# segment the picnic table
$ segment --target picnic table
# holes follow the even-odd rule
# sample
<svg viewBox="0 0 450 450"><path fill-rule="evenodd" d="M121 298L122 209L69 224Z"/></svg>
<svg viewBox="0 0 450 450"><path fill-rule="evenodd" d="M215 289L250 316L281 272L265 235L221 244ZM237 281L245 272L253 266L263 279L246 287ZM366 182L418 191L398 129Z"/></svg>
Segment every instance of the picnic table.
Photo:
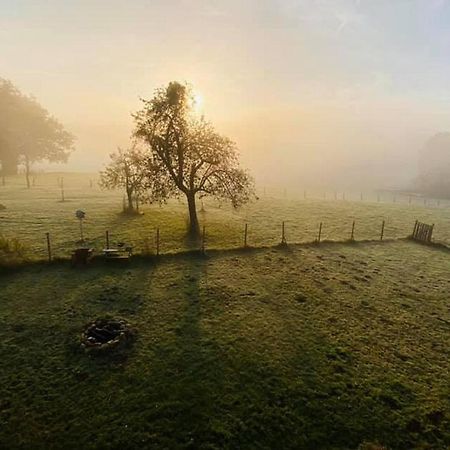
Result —
<svg viewBox="0 0 450 450"><path fill-rule="evenodd" d="M132 247L130 246L118 245L118 248L109 248L103 249L103 253L104 255L106 260L129 260L132 254Z"/></svg>

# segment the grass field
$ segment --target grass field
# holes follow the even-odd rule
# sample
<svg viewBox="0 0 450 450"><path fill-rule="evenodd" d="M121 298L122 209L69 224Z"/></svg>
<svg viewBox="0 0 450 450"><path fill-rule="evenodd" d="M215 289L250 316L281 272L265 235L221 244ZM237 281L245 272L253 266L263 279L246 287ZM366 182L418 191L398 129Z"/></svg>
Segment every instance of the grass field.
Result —
<svg viewBox="0 0 450 450"><path fill-rule="evenodd" d="M402 241L379 243L342 244L212 252L206 257L166 255L157 264L138 257L127 266L106 266L99 260L88 269L73 271L65 264L37 264L0 277L0 343L0 448L68 448L265 448L356 449L364 443L378 443L393 449L445 449L450 447L450 353L449 252ZM80 331L89 320L107 314L127 319L137 330L137 339L126 358L88 357L79 346Z"/></svg>
<svg viewBox="0 0 450 450"><path fill-rule="evenodd" d="M179 252L193 247L185 238L187 206L175 200L164 206L144 206L142 216L121 215L122 194L89 187L90 175L64 174L65 202L61 202L57 179L61 174L38 175L34 188L27 191L20 176L9 179L0 189L0 236L19 240L30 263L9 271L0 268L0 361L0 448L174 448L211 449L218 448L373 449L372 443L392 449L450 449L450 252L444 248L428 247L405 240L392 240L408 236L416 219L435 224L435 240L450 244L450 206L444 202L415 200L384 195L378 203L376 195L346 194L346 200L323 199L323 193L308 192L308 196L266 190L259 200L238 211L208 200L199 216L207 231L207 256ZM84 229L88 244L100 251L104 246L104 232L109 229L112 245L120 240L134 245L136 253L152 254L156 227L160 227L162 258L135 257L126 265L112 266L97 258L85 269L71 269L65 260L46 265L45 232L51 232L53 255L67 258L79 239L77 208L87 211ZM89 356L80 348L80 335L87 322L106 315L128 320L137 331L137 339L129 351L100 357ZM342 241L275 247L281 240L281 221L285 221L288 244L315 240L319 223L323 221L322 239ZM242 249L244 223L249 225L248 249ZM382 220L386 220L385 242L378 242ZM347 242L355 219L355 240L365 242Z"/></svg>
<svg viewBox="0 0 450 450"><path fill-rule="evenodd" d="M161 229L161 252L176 252L187 248L190 244L185 241L185 234L187 217L185 203L174 200L162 207L155 205L143 207L144 215L131 217L121 214L123 194L119 191L101 191L95 181L90 189L90 181L95 175L66 173L40 175L36 176L36 185L30 190L26 189L23 176L8 178L5 186L0 186L0 203L7 207L0 211L0 235L19 239L26 247L27 257L31 259L46 259L45 233L50 231L54 256L67 257L76 246L80 237L78 221L75 217L75 211L82 208L87 214L84 227L87 244L100 250L105 246L105 231L109 230L112 242L125 241L134 246L137 253L154 253L156 227ZM235 212L229 205L219 206L216 202L205 200L205 212L199 212L200 222L206 226L207 247L220 249L241 247L243 243L243 224L248 223L249 231L248 242L250 246L274 245L280 242L281 224L285 220L288 242L310 242L316 239L319 223L323 222L322 239L345 240L350 238L352 222L356 221L355 240L378 239L380 235L381 221L386 220L385 238L406 237L411 231L416 219L429 223L435 223L435 239L450 244L450 203L428 199L425 206L423 199L413 199L411 205L407 197L398 195L394 204L392 194L382 194L379 204L375 193L364 194L365 201L360 201L360 194L346 194L346 200L334 200L334 193L327 192L329 200L323 200L323 192L309 192L306 201L301 193L267 190L266 195L259 189L261 199ZM64 175L65 202L61 202L61 193L56 180Z"/></svg>

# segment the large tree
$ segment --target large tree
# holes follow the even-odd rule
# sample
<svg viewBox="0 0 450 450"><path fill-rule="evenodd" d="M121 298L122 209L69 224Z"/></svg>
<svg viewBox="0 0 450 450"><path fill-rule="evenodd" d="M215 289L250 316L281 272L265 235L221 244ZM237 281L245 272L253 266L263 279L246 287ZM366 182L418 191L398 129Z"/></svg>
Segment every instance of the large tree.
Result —
<svg viewBox="0 0 450 450"><path fill-rule="evenodd" d="M147 191L147 171L145 167L146 160L142 152L135 146L127 150L123 150L119 148L117 152L110 155L110 162L104 170L100 172L100 186L107 189L112 189L123 188L126 194L127 204L125 212L130 213L138 212L139 208L139 203L148 200L145 198Z"/></svg>
<svg viewBox="0 0 450 450"><path fill-rule="evenodd" d="M193 113L194 101L192 91L188 85L172 81L168 86L158 89L151 100L143 100L143 108L134 115L136 125L135 136L146 144L149 151L148 159L149 175L152 179L150 186L153 197L160 200L172 196L184 195L187 199L190 223L189 232L196 236L199 232L199 224L196 208L196 197L209 195L222 199L229 199L235 208L249 200L253 194L253 183L247 172L240 168L235 144L229 139L217 133L211 124Z"/></svg>
<svg viewBox="0 0 450 450"><path fill-rule="evenodd" d="M30 170L33 163L45 160L52 162L65 162L73 148L74 139L72 135L32 97L21 94L11 83L5 80L0 80L0 116L4 116L0 123L0 158L2 162L2 171L7 172L13 172L17 170L17 163L21 162L24 166L28 187L30 187Z"/></svg>

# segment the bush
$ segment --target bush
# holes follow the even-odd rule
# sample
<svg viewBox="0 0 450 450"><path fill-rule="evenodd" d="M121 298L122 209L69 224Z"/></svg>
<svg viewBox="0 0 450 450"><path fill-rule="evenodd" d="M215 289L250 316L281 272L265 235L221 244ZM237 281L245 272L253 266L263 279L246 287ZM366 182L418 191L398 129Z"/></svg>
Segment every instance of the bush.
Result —
<svg viewBox="0 0 450 450"><path fill-rule="evenodd" d="M24 261L26 252L26 246L16 238L8 238L0 234L0 263L7 264L16 263Z"/></svg>

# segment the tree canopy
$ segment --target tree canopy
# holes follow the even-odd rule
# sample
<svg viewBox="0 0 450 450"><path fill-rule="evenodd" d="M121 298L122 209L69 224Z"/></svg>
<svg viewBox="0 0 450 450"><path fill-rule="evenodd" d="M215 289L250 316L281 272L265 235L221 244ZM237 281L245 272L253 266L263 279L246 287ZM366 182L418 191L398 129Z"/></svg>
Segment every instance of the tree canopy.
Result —
<svg viewBox="0 0 450 450"><path fill-rule="evenodd" d="M22 163L26 166L27 182L31 163L46 160L52 162L65 162L73 149L74 137L64 129L63 125L39 104L35 98L23 94L9 81L0 79L0 159L3 173L16 172L18 163Z"/></svg>
<svg viewBox="0 0 450 450"><path fill-rule="evenodd" d="M217 133L212 125L202 117L196 117L193 111L194 100L191 88L187 85L172 81L168 86L158 89L151 100L142 100L143 108L134 115L136 125L135 132L136 138L143 142L148 150L147 161L148 175L153 181L149 184L153 198L163 200L171 196L185 195L188 203L191 233L198 234L199 226L196 210L196 196L212 196L217 198L230 200L233 206L237 207L249 201L253 194L253 181L246 171L240 168L236 145L228 138Z"/></svg>

